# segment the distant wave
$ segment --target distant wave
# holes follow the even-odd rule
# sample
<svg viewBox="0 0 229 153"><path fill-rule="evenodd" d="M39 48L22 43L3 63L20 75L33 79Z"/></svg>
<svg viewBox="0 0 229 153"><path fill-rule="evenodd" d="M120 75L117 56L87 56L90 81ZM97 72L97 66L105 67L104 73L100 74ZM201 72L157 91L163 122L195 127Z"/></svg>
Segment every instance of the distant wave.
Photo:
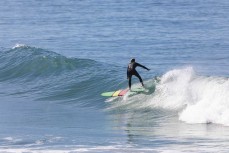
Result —
<svg viewBox="0 0 229 153"><path fill-rule="evenodd" d="M58 75L64 72L74 71L78 68L84 68L88 66L92 65L96 62L95 61L87 59L68 58L59 54L42 49L19 44L9 50L0 52L0 59L1 63L0 68L0 81L1 81L9 79L27 78L25 77L33 78L45 76L45 77L53 75Z"/></svg>

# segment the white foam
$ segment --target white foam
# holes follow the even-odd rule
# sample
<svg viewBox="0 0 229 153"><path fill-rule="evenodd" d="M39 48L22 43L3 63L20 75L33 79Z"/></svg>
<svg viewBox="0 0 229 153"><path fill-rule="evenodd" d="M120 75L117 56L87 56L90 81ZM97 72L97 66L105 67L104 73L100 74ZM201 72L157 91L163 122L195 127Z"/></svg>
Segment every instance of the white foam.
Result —
<svg viewBox="0 0 229 153"><path fill-rule="evenodd" d="M2 139L8 141L12 141L15 140L11 137L6 137Z"/></svg>
<svg viewBox="0 0 229 153"><path fill-rule="evenodd" d="M155 92L149 95L145 94L139 94L129 97L128 95L123 97L123 99L115 99L116 102L111 106L112 109L116 108L133 109L141 109L150 108L154 109L157 108L175 111L178 112L179 120L183 121L187 123L212 123L221 124L229 126L229 79L222 77L213 77L201 76L197 75L192 67L185 67L187 68L176 69L169 71L162 76L156 86ZM145 81L146 86L152 86L152 80L147 80L149 81ZM138 86L139 84L135 85ZM113 101L114 99L110 100Z"/></svg>
<svg viewBox="0 0 229 153"><path fill-rule="evenodd" d="M15 46L11 49L14 49L22 47L26 47L26 45L24 44L15 44Z"/></svg>
<svg viewBox="0 0 229 153"><path fill-rule="evenodd" d="M72 147L74 146L68 146L66 149L65 147L62 149L57 149L33 148L24 148L6 149L0 149L0 152L11 153L20 153L24 152L39 153L44 153L42 152L49 153L62 153L77 152L81 153L86 152L123 152L131 153L146 152L151 152L159 153L154 150L156 149L146 148L139 148L129 147L128 145L126 146L78 146Z"/></svg>
<svg viewBox="0 0 229 153"><path fill-rule="evenodd" d="M194 71L192 67L182 69L178 69L167 72L166 74L162 76L161 81L158 85L156 90L154 94L150 99L151 107L161 107L167 109L171 109L180 110L179 117L180 120L189 123L212 123L221 124L229 126L229 79L221 77L211 77L197 76Z"/></svg>
<svg viewBox="0 0 229 153"><path fill-rule="evenodd" d="M190 103L180 114L180 115L179 119L188 123L214 123L221 124L229 126L229 82L228 78L213 77L203 78L204 77L197 79L192 83L192 92L194 96L195 94L195 103Z"/></svg>
<svg viewBox="0 0 229 153"><path fill-rule="evenodd" d="M161 77L161 81L157 84L155 92L149 97L147 102L149 107L154 107L152 108L159 107L161 108L175 110L183 108L187 103L191 101L190 97L189 86L195 75L194 71L192 67L187 67L189 68L180 69L176 69L168 72L164 75Z"/></svg>

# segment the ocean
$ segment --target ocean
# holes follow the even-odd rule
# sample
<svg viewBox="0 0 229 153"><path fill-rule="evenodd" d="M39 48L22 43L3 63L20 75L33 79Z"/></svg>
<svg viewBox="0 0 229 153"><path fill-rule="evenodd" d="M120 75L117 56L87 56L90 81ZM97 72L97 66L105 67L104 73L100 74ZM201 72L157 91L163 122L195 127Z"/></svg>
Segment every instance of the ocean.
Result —
<svg viewBox="0 0 229 153"><path fill-rule="evenodd" d="M0 7L0 153L107 153L194 153L229 153L229 17L229 1L225 0L216 1L212 0L170 0L166 1L154 0L60 0L54 1L38 0L0 0ZM149 92L113 98L100 96L104 92L128 88L128 81L126 75L127 65L133 57L141 64L152 70L146 71L138 66L137 70L144 80L145 86ZM140 86L139 80L133 76L131 84L135 87Z"/></svg>

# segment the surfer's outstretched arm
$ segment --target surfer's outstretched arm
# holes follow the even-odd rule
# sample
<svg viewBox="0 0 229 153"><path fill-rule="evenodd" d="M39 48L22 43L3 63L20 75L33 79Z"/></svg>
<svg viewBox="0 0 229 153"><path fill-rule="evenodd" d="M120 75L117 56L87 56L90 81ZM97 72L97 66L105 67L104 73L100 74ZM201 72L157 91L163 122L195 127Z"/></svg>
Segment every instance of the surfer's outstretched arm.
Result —
<svg viewBox="0 0 229 153"><path fill-rule="evenodd" d="M143 68L149 71L150 69L138 63L136 63L137 65L138 66Z"/></svg>

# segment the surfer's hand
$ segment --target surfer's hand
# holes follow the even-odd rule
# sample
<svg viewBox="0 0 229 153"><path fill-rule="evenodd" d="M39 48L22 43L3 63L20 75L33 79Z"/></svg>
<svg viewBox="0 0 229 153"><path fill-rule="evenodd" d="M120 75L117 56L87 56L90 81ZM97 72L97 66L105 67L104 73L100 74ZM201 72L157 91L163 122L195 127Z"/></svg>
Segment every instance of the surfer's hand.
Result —
<svg viewBox="0 0 229 153"><path fill-rule="evenodd" d="M149 71L150 71L150 69L146 69Z"/></svg>

